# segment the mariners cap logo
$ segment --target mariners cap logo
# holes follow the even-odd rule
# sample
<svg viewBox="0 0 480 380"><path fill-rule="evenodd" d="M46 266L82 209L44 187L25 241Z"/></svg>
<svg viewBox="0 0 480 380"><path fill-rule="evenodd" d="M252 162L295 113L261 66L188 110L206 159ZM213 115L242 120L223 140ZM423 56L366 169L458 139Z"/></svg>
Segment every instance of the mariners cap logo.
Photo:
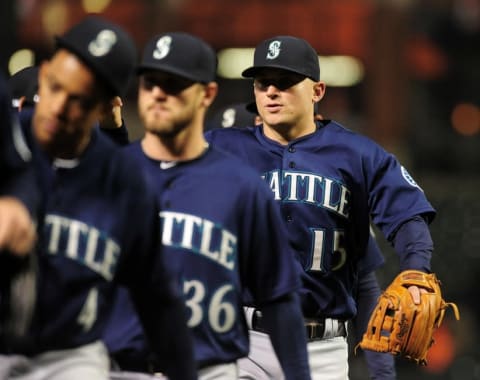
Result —
<svg viewBox="0 0 480 380"><path fill-rule="evenodd" d="M236 110L233 108L228 108L223 112L221 125L225 128L231 127L235 124Z"/></svg>
<svg viewBox="0 0 480 380"><path fill-rule="evenodd" d="M104 29L98 33L95 39L88 44L88 50L93 56L98 57L104 56L110 52L117 41L117 36L113 31L108 29Z"/></svg>
<svg viewBox="0 0 480 380"><path fill-rule="evenodd" d="M268 59L272 59L272 60L278 57L280 53L281 47L281 41L276 40L274 41L273 41L269 44L266 58Z"/></svg>
<svg viewBox="0 0 480 380"><path fill-rule="evenodd" d="M153 52L153 58L160 60L167 56L170 51L171 48L172 38L171 36L163 36L157 41L155 50Z"/></svg>

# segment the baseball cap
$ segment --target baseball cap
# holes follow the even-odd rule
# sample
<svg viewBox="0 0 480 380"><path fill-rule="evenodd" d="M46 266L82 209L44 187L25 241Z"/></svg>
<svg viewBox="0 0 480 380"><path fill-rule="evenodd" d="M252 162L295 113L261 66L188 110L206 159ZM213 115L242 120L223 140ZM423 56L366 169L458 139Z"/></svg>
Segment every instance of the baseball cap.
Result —
<svg viewBox="0 0 480 380"><path fill-rule="evenodd" d="M137 68L137 74L141 74L146 70L159 70L186 78L195 82L207 83L215 80L217 64L217 59L214 51L211 46L199 38L187 33L181 32L172 32L156 36L148 41L144 49L141 63Z"/></svg>
<svg viewBox="0 0 480 380"><path fill-rule="evenodd" d="M12 98L12 106L16 109L19 105L20 99L25 96L25 100L23 105L32 106L35 104L38 90L38 78L39 66L28 66L16 72L16 73L9 77L8 82L9 87Z"/></svg>
<svg viewBox="0 0 480 380"><path fill-rule="evenodd" d="M127 91L130 79L134 72L137 56L136 46L129 34L119 26L98 16L87 16L87 17L67 31L64 35L55 37L57 48L63 48L71 52L80 58L115 95L123 96Z"/></svg>
<svg viewBox="0 0 480 380"><path fill-rule="evenodd" d="M254 77L258 70L265 68L276 68L291 71L308 77L315 81L319 81L320 77L320 71L318 55L311 45L303 39L291 36L276 36L263 41L255 47L254 58L254 65L246 69L241 73L243 77L250 78Z"/></svg>
<svg viewBox="0 0 480 380"><path fill-rule="evenodd" d="M221 108L216 112L212 118L212 124L216 127L228 128L229 127L245 127L254 125L255 118L255 114L248 111L246 107L246 103L232 103Z"/></svg>

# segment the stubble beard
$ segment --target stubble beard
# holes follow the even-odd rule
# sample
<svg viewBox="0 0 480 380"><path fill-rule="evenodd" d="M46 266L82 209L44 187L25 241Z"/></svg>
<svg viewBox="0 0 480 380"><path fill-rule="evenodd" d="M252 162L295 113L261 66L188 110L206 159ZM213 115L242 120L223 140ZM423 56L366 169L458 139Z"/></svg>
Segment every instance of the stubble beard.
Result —
<svg viewBox="0 0 480 380"><path fill-rule="evenodd" d="M183 131L188 125L184 122L172 121L158 120L154 120L148 121L147 118L144 118L143 123L145 127L146 131L161 138L167 139L171 139L175 137Z"/></svg>

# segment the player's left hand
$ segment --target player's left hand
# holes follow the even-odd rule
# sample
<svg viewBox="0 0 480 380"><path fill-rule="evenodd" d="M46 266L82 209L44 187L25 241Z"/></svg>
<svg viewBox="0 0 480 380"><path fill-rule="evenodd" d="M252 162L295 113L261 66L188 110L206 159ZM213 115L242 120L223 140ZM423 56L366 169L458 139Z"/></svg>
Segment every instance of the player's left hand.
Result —
<svg viewBox="0 0 480 380"><path fill-rule="evenodd" d="M423 288L419 288L418 286L414 285L410 286L409 285L408 290L409 292L412 297L414 304L419 305L421 302L421 294L423 294L427 293L427 290Z"/></svg>
<svg viewBox="0 0 480 380"><path fill-rule="evenodd" d="M104 118L99 121L100 128L105 129L111 129L120 128L122 125L122 116L121 109L123 105L123 101L120 97L116 96L113 100L111 105L112 105L111 113L106 114Z"/></svg>

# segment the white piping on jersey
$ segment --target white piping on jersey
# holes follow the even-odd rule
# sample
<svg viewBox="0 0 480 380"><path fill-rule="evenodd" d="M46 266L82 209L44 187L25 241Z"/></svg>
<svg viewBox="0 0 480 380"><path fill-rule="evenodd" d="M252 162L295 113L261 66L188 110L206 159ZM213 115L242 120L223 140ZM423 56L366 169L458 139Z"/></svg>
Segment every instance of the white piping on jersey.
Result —
<svg viewBox="0 0 480 380"><path fill-rule="evenodd" d="M25 139L18 120L13 121L12 133L14 146L17 152L23 160L23 161L27 162L31 160L32 154L26 143Z"/></svg>
<svg viewBox="0 0 480 380"><path fill-rule="evenodd" d="M160 167L160 169L164 170L169 169L177 165L177 161L161 161L159 165Z"/></svg>
<svg viewBox="0 0 480 380"><path fill-rule="evenodd" d="M80 164L80 160L78 159L67 159L55 158L53 162L53 166L57 168L70 169L74 168Z"/></svg>

